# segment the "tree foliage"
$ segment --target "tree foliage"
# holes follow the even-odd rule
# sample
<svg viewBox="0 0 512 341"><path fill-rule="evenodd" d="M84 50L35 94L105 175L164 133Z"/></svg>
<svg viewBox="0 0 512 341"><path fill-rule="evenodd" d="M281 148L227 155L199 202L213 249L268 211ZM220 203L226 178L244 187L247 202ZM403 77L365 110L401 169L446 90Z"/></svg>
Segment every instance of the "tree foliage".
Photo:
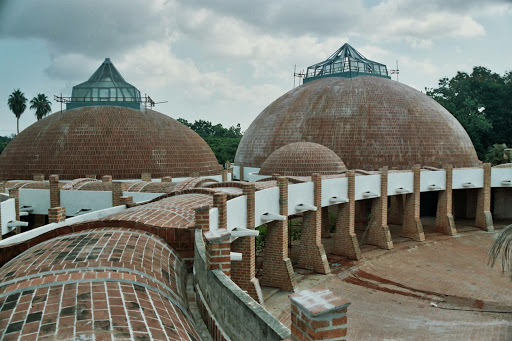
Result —
<svg viewBox="0 0 512 341"><path fill-rule="evenodd" d="M25 111L26 107L26 102L27 100L23 92L20 91L20 89L16 89L18 90L14 90L12 94L10 95L8 99L8 103L9 109L13 112L17 119L17 132L19 135L19 119L22 113Z"/></svg>
<svg viewBox="0 0 512 341"><path fill-rule="evenodd" d="M502 76L484 67L475 66L471 74L459 71L452 79L444 78L440 80L438 88L426 89L427 94L446 108L458 120L468 133L474 145L480 159L484 159L490 148L495 144L503 144L512 145L512 76L511 71Z"/></svg>
<svg viewBox="0 0 512 341"><path fill-rule="evenodd" d="M0 154L1 154L7 145L12 139L14 136L14 134L9 137L5 136L0 136Z"/></svg>
<svg viewBox="0 0 512 341"><path fill-rule="evenodd" d="M48 99L46 95L40 93L30 101L30 109L34 109L36 110L35 114L38 121L51 112L51 103Z"/></svg>
<svg viewBox="0 0 512 341"><path fill-rule="evenodd" d="M193 124L182 118L178 118L179 122L187 126L193 130L204 139L213 151L219 163L223 164L228 161L233 162L238 146L243 135L240 124L226 128L225 128L220 124L213 125L211 122L203 120L197 120Z"/></svg>

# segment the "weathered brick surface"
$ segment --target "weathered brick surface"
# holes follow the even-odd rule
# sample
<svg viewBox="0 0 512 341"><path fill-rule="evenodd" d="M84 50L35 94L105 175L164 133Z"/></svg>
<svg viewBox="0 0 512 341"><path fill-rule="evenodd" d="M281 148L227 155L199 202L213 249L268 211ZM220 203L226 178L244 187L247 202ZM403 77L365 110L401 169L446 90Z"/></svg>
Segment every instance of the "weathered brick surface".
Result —
<svg viewBox="0 0 512 341"><path fill-rule="evenodd" d="M348 301L337 296L323 286L318 286L313 288L301 291L289 296L291 303L291 328L293 341L316 340L346 340L347 332L347 309L350 304Z"/></svg>
<svg viewBox="0 0 512 341"><path fill-rule="evenodd" d="M347 172L348 186L348 203L343 203L338 205L338 210L333 252L334 254L347 256L348 258L357 260L362 258L362 254L360 249L359 244L355 231L355 172L351 170Z"/></svg>
<svg viewBox="0 0 512 341"><path fill-rule="evenodd" d="M424 241L425 239L422 223L420 219L420 175L421 169L419 165L414 165L412 168L414 175L414 180L413 193L405 195L405 201L404 216L403 221L402 230L401 234L405 237L410 238L417 241Z"/></svg>
<svg viewBox="0 0 512 341"><path fill-rule="evenodd" d="M487 231L494 231L492 216L490 211L491 205L491 165L492 164L488 163L483 164L484 175L483 188L478 189L478 193L476 209L475 220L475 226L483 229Z"/></svg>
<svg viewBox="0 0 512 341"><path fill-rule="evenodd" d="M453 214L453 193L452 189L453 175L453 167L450 165L446 165L444 168L446 172L446 185L444 191L439 191L435 226L435 230L442 233L453 236L453 235L457 234Z"/></svg>
<svg viewBox="0 0 512 341"><path fill-rule="evenodd" d="M259 174L264 175L269 175L278 174L284 176L309 176L314 173L326 175L331 174L337 174L347 170L339 156L328 148L317 143L301 142L296 142L284 146L274 151L265 161L262 165Z"/></svg>
<svg viewBox="0 0 512 341"><path fill-rule="evenodd" d="M303 223L300 244L300 251L298 265L301 268L310 269L322 274L329 274L330 270L324 248L322 244L321 237L321 181L322 179L321 174L316 173L312 175L312 180L314 184L314 204L317 208L317 211L307 211L303 213Z"/></svg>
<svg viewBox="0 0 512 341"><path fill-rule="evenodd" d="M282 221L274 221L267 224L267 231L263 263L263 274L261 278L261 284L266 286L277 287L286 291L293 291L297 286L297 284L290 258L288 256L288 220ZM285 177L278 177L277 181L280 191L280 210L279 215L288 216L288 183Z"/></svg>
<svg viewBox="0 0 512 341"><path fill-rule="evenodd" d="M175 252L156 236L127 229L104 229L77 233L56 238L28 250L15 260L0 269L0 276L3 280L0 284L0 338L5 340L58 339L138 339L149 339L162 340L166 339L199 340L187 309L184 288L185 269Z"/></svg>
<svg viewBox="0 0 512 341"><path fill-rule="evenodd" d="M326 78L317 80L295 88L272 103L255 119L242 138L235 159L235 164L250 167L261 167L265 160L277 149L291 143L304 141L317 143L326 146L340 156L348 169L358 169L377 170L384 166L408 169L414 164L441 167L445 164L451 164L455 167L478 166L478 160L474 147L467 133L456 119L438 103L424 94L404 84L387 79L369 76L350 78Z"/></svg>
<svg viewBox="0 0 512 341"><path fill-rule="evenodd" d="M50 189L50 207L56 207L60 206L60 190L61 186L59 183L59 176L54 174L50 175L49 179Z"/></svg>
<svg viewBox="0 0 512 341"><path fill-rule="evenodd" d="M385 193L378 198L372 199L371 214L368 230L368 244L376 245L385 249L393 249L393 244L387 223L388 201L387 194L388 168L384 166L381 170L381 194Z"/></svg>
<svg viewBox="0 0 512 341"><path fill-rule="evenodd" d="M48 209L48 217L49 223L56 223L64 221L66 218L66 212L65 207L54 207Z"/></svg>
<svg viewBox="0 0 512 341"><path fill-rule="evenodd" d="M188 176L193 172L197 172L201 175L220 174L220 167L210 147L195 132L168 116L148 109L144 112L128 108L103 106L99 107L84 107L50 115L28 127L9 143L0 156L0 179L32 179L35 172L47 175L58 174L62 180L82 178L87 174L112 175L114 179L139 179L142 173L149 173L156 178L167 176L181 177Z"/></svg>

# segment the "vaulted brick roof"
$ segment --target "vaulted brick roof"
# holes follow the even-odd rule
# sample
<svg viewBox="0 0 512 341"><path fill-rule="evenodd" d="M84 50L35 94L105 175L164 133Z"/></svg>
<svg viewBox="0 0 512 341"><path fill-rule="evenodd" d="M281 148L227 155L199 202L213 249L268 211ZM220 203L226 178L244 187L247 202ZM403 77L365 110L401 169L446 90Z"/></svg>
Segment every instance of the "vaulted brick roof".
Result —
<svg viewBox="0 0 512 341"><path fill-rule="evenodd" d="M0 180L31 179L35 173L44 173L47 179L50 174L58 174L63 181L82 178L90 174L103 175L112 175L113 179L140 179L142 173L150 173L155 178L166 176L185 177L193 174L206 175L219 174L220 167L212 151L203 139L192 130L170 117L152 110L141 111L123 107L101 106L78 108L61 113L57 112L31 125L14 138L0 155Z"/></svg>
<svg viewBox="0 0 512 341"><path fill-rule="evenodd" d="M282 176L310 176L314 173L319 173L324 175L337 174L347 170L341 159L333 151L326 147L316 143L304 142L297 142L283 146L272 153L263 164L259 172L260 175L269 175L278 174Z"/></svg>
<svg viewBox="0 0 512 341"><path fill-rule="evenodd" d="M199 340L187 306L185 292L185 268L175 252L158 237L141 231L108 228L97 230L88 230L55 238L32 247L0 269L0 312L0 339L17 339L24 340L41 338L58 339L101 339L162 339Z"/></svg>
<svg viewBox="0 0 512 341"><path fill-rule="evenodd" d="M290 143L305 141L319 143L334 151L343 161L348 169L376 170L384 166L395 167L406 170L415 164L438 167L448 164L458 167L478 166L478 160L475 150L467 133L457 120L445 109L435 101L424 94L404 84L381 77L361 76L354 78L322 78L297 87L280 97L266 108L253 122L242 138L235 159L235 164L251 167L261 167L270 154L279 148Z"/></svg>

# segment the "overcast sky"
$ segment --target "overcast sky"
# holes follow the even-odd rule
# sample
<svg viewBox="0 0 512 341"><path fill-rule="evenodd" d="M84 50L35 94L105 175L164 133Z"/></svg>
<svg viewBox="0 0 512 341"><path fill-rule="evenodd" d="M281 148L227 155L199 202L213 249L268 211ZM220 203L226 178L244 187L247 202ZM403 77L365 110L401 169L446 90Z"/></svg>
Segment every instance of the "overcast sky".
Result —
<svg viewBox="0 0 512 341"><path fill-rule="evenodd" d="M76 1L52 0L0 0L0 136L15 133L16 119L7 106L8 95L19 87L29 100L39 93L46 93L52 100L55 93L70 97L72 86L88 79L106 57L110 57L124 78L157 101L169 101L155 109L174 118L182 117L190 120L203 119L228 126L240 123L245 130L257 115L274 100L292 88L294 64L300 69L323 60L347 41L366 57L386 64L393 70L398 59L400 72L399 81L421 90L436 86L440 77L453 77L458 70L470 72L473 66L481 65L501 74L512 69L512 0L431 0L427 1L405 0L327 0L305 1L279 0L246 1L240 0L98 0ZM36 121L33 110L27 109L20 120L20 130ZM54 111L60 109L60 104L53 102Z"/></svg>

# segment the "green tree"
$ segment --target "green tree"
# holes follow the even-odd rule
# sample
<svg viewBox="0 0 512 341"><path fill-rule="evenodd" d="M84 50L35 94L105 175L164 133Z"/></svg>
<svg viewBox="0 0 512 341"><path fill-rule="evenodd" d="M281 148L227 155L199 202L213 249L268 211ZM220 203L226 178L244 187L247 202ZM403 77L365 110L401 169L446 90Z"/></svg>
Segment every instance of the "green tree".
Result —
<svg viewBox="0 0 512 341"><path fill-rule="evenodd" d="M493 165L497 165L505 163L510 163L511 161L512 149L508 148L506 144L494 144L489 150L487 154L486 153L485 162L489 162Z"/></svg>
<svg viewBox="0 0 512 341"><path fill-rule="evenodd" d="M508 72L503 77L484 67L475 66L471 74L459 71L452 79L444 78L440 80L438 88L426 89L428 95L445 107L458 120L468 133L480 158L483 159L491 146L496 143L512 145L512 98L512 75Z"/></svg>
<svg viewBox="0 0 512 341"><path fill-rule="evenodd" d="M228 161L233 162L238 146L243 135L240 124L226 128L225 128L220 124L213 125L210 121L198 120L193 123L191 123L182 118L178 118L179 122L187 126L193 130L205 140L214 153L219 163L223 164Z"/></svg>
<svg viewBox="0 0 512 341"><path fill-rule="evenodd" d="M0 136L0 154L1 154L9 142L14 138L14 134L9 137L5 136Z"/></svg>
<svg viewBox="0 0 512 341"><path fill-rule="evenodd" d="M40 93L30 101L30 109L34 109L36 110L35 114L38 120L42 119L45 116L51 112L51 103L48 99L46 95Z"/></svg>
<svg viewBox="0 0 512 341"><path fill-rule="evenodd" d="M27 99L25 98L24 93L22 93L19 89L13 91L13 93L9 96L8 101L8 105L11 111L13 112L17 119L17 132L19 135L19 119L22 113L25 111L26 107L26 103Z"/></svg>

